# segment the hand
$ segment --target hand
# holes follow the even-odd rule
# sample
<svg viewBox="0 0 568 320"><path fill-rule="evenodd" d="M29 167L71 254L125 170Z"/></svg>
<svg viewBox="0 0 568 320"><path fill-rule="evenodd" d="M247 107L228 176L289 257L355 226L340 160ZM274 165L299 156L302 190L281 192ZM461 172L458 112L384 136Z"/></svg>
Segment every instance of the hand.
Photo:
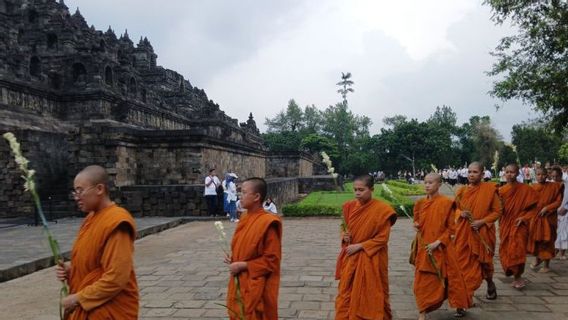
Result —
<svg viewBox="0 0 568 320"><path fill-rule="evenodd" d="M343 236L343 242L348 243L352 242L351 241L351 236L350 232L345 232Z"/></svg>
<svg viewBox="0 0 568 320"><path fill-rule="evenodd" d="M427 249L428 253L432 253L435 250L440 246L441 242L440 240L437 240L431 243L426 246L426 251Z"/></svg>
<svg viewBox="0 0 568 320"><path fill-rule="evenodd" d="M229 265L230 272L233 276L237 275L243 271L245 271L247 268L247 263L245 262L234 262Z"/></svg>
<svg viewBox="0 0 568 320"><path fill-rule="evenodd" d="M361 244L354 244L347 246L346 251L349 256L354 254L361 250L363 248Z"/></svg>
<svg viewBox="0 0 568 320"><path fill-rule="evenodd" d="M415 222L413 226L416 232L419 232L420 231L419 227L419 223L417 222Z"/></svg>
<svg viewBox="0 0 568 320"><path fill-rule="evenodd" d="M471 215L470 211L465 210L460 212L462 213L460 214L461 218L467 219L469 215L470 216Z"/></svg>
<svg viewBox="0 0 568 320"><path fill-rule="evenodd" d="M69 278L70 267L70 263L68 262L61 262L56 265L56 276L57 280L62 281L67 281Z"/></svg>
<svg viewBox="0 0 568 320"><path fill-rule="evenodd" d="M523 219L522 218L518 218L515 223L515 226L518 227L522 225L524 223L525 223Z"/></svg>
<svg viewBox="0 0 568 320"><path fill-rule="evenodd" d="M538 216L539 214L539 217L543 217L547 215L547 211L546 208L544 208L539 212Z"/></svg>
<svg viewBox="0 0 568 320"><path fill-rule="evenodd" d="M62 300L62 304L64 308L67 312L71 312L72 311L79 305L78 298L76 294L72 294L70 295L69 295Z"/></svg>
<svg viewBox="0 0 568 320"><path fill-rule="evenodd" d="M567 209L563 207L561 208L559 208L558 211L558 215L562 216L566 215L567 212L568 214L568 209Z"/></svg>
<svg viewBox="0 0 568 320"><path fill-rule="evenodd" d="M485 225L485 222L482 220L476 220L472 222L471 225L472 228L477 231L478 230L484 225Z"/></svg>

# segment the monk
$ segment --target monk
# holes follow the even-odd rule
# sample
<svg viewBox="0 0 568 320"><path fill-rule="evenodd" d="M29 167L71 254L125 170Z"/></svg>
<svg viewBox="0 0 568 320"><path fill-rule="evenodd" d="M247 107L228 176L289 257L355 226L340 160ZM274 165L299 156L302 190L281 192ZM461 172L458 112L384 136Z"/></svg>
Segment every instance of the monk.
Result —
<svg viewBox="0 0 568 320"><path fill-rule="evenodd" d="M397 218L394 208L378 200L372 198L374 187L373 176L365 175L354 180L354 189L356 200L347 202L344 207L344 216L346 224L346 230L343 234L342 240L346 245L345 250L346 254L338 264L340 276L338 292L335 305L336 312L335 319L340 320L388 320L392 319L389 298L388 269L388 242L391 228Z"/></svg>
<svg viewBox="0 0 568 320"><path fill-rule="evenodd" d="M455 221L456 225L455 246L458 257L458 264L464 275L467 287L468 295L472 297L484 279L487 283L487 289L486 298L491 301L497 298L496 286L493 280L494 267L493 260L496 242L496 230L495 223L501 215L501 203L497 193L497 188L495 184L490 182L481 182L483 174L483 166L478 162L472 162L468 168L468 185L462 187L457 191L455 199L456 205Z"/></svg>
<svg viewBox="0 0 568 320"><path fill-rule="evenodd" d="M538 193L538 201L536 209L538 213L530 222L528 248L528 252L535 256L535 262L529 266L535 271L543 262L543 267L539 272L545 273L550 271L549 262L555 255L555 246L557 226L557 217L556 210L560 207L562 200L562 185L556 182L547 182L548 169L543 168L538 168L536 172L537 183L530 186Z"/></svg>
<svg viewBox="0 0 568 320"><path fill-rule="evenodd" d="M231 244L232 255L224 261L228 264L231 276L228 287L227 302L229 316L231 320L241 319L243 309L246 320L267 320L278 319L278 295L280 278L282 228L281 219L276 215L268 213L262 208L267 195L267 185L264 179L258 178L251 178L244 181L241 188L242 192L241 203L242 207L247 210L238 223ZM234 279L235 275L238 279L240 284L240 301L237 293L237 288Z"/></svg>
<svg viewBox="0 0 568 320"><path fill-rule="evenodd" d="M134 220L128 211L118 206L110 200L108 187L109 179L105 169L99 166L90 166L79 172L74 181L74 188L72 195L77 203L80 210L88 214L80 228L72 250L70 262L60 264L56 268L56 274L59 281L68 281L70 293L62 302L69 320L138 319L139 299L138 288L133 263L134 242L136 238L136 229Z"/></svg>
<svg viewBox="0 0 568 320"><path fill-rule="evenodd" d="M439 194L439 189L442 183L441 176L436 173L430 173L425 177L424 182L427 197L416 201L414 208L414 224L417 234L418 249L416 254L415 263L414 293L420 314L418 320L425 320L428 313L441 307L442 303L447 298L450 306L457 309L455 317L464 317L466 309L470 308L473 303L472 297L467 292L467 288L464 277L458 266L454 243L452 238L454 233L454 202L450 199ZM430 259L429 255L435 258L435 265Z"/></svg>
<svg viewBox="0 0 568 320"><path fill-rule="evenodd" d="M528 240L529 226L531 221L537 214L536 210L538 201L537 193L528 185L520 183L516 179L519 172L519 168L517 164L511 164L506 167L505 176L507 183L499 189L499 194L503 200L504 206L503 215L500 221L499 228L500 243L499 254L501 264L506 276L514 276L512 287L519 290L525 287L527 282L522 276L525 266Z"/></svg>

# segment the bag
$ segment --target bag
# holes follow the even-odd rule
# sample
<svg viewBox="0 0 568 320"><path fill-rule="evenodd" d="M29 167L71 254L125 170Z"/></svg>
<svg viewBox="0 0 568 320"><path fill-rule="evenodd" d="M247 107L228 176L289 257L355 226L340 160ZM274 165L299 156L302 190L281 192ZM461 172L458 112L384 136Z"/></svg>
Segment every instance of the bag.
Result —
<svg viewBox="0 0 568 320"><path fill-rule="evenodd" d="M416 258L418 249L418 242L416 236L411 243L410 251L409 262L411 265L415 265Z"/></svg>

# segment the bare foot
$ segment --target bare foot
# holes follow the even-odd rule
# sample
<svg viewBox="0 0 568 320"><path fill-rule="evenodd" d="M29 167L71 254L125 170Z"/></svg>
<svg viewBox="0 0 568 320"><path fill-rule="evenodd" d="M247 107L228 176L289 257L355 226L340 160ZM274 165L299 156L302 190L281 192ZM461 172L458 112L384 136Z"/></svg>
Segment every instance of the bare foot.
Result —
<svg viewBox="0 0 568 320"><path fill-rule="evenodd" d="M543 267L542 269L537 272L542 273L548 273L550 270L551 269L547 267Z"/></svg>
<svg viewBox="0 0 568 320"><path fill-rule="evenodd" d="M424 313L420 313L418 319L419 320L426 320L426 314Z"/></svg>

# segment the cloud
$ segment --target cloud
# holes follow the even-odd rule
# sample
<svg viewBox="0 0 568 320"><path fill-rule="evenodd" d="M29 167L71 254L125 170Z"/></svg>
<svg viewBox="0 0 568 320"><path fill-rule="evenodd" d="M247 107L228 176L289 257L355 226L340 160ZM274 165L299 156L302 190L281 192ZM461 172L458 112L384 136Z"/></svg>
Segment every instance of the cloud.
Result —
<svg viewBox="0 0 568 320"><path fill-rule="evenodd" d="M159 57L158 63L181 73L194 84L205 89L209 97L220 104L229 115L244 120L252 111L261 127L265 117L272 117L293 98L302 105L313 104L322 109L341 100L335 85L343 71L353 72L355 92L348 97L353 111L370 117L374 123L372 130L377 133L385 116L400 114L424 120L432 113L436 105L451 105L462 122L477 114L491 116L502 135L509 140L511 125L534 116L527 107L515 101L507 103L501 111L496 112L494 105L499 102L488 96L492 80L483 73L490 69L493 59L488 53L509 29L495 26L491 23L489 9L475 0L406 1L340 0L318 1L297 0L285 1L200 1L172 0L159 2L137 0L109 1L67 0L68 7L79 5L86 20L102 30L110 24L119 32L127 27L135 42L140 34L149 37Z"/></svg>

